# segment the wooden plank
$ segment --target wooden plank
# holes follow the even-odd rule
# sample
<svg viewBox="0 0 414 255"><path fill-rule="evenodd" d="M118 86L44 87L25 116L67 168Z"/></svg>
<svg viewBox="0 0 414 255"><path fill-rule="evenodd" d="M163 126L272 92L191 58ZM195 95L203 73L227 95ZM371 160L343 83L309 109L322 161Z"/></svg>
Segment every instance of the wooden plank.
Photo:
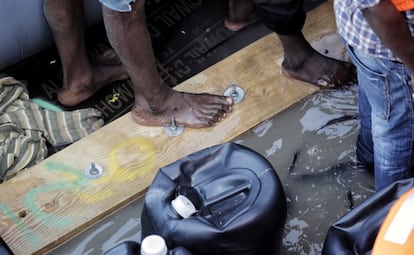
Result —
<svg viewBox="0 0 414 255"><path fill-rule="evenodd" d="M179 85L175 88L180 91L223 93L230 83L235 82L245 89L246 96L243 102L234 106L234 111L222 122L211 128L194 130L188 129L180 136L171 138L163 134L162 128L137 126L128 114L118 119L78 142L57 153L12 179L0 185L0 234L6 242L16 254L43 254L124 205L142 195L150 184L158 169L188 154L213 145L229 141L309 95L317 91L316 87L302 82L290 79L281 74L280 63L283 57L283 51L279 41L275 35L271 34L261 39ZM318 40L321 35L335 32L335 26L331 0L309 13L304 32L309 41ZM92 161L100 164L105 168L103 177L95 180L89 180L83 176L83 168Z"/></svg>

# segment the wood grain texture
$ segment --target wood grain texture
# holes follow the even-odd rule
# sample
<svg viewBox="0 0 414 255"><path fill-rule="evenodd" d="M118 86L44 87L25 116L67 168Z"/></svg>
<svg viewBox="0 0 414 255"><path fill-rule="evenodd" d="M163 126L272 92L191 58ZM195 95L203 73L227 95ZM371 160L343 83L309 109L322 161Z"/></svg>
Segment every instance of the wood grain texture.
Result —
<svg viewBox="0 0 414 255"><path fill-rule="evenodd" d="M132 121L129 113L107 125L85 138L48 158L42 162L10 180L0 185L0 234L15 254L42 254L55 247L131 201L144 194L159 168L171 163L186 155L207 147L232 140L264 121L318 90L315 86L291 79L281 74L280 64L283 57L283 50L276 35L270 34L184 82L175 88L180 91L203 92L222 94L233 81L245 90L245 99L239 104L235 105L231 114L215 127L203 129L186 129L182 135L177 137L169 137L164 134L162 128L139 126ZM334 32L336 28L332 10L332 2L329 1L308 14L304 32L309 41L319 40L321 35ZM100 179L90 180L84 177L83 170L89 162L95 162L103 166L104 174Z"/></svg>

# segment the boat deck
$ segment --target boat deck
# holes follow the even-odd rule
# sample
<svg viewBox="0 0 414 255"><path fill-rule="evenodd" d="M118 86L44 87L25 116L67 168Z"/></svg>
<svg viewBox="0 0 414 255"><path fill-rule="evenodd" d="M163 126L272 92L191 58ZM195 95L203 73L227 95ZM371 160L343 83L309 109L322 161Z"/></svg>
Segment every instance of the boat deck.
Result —
<svg viewBox="0 0 414 255"><path fill-rule="evenodd" d="M183 47L173 40L169 46L157 46L157 40L154 41L160 71L166 83L178 90L221 94L234 82L245 90L246 97L223 122L212 128L200 130L187 129L179 137L167 137L160 128L137 127L128 114L132 102L131 92L128 81L118 83L97 94L85 107L96 107L102 111L107 124L101 129L69 147L59 150L47 159L0 186L2 208L1 213L0 235L16 254L100 254L123 240L138 240L140 231L139 218L143 195L158 169L188 154L215 144L232 141L248 146L265 156L272 164L282 180L288 200L288 216L281 254L320 254L325 232L330 224L373 192L372 176L355 166L353 141L359 124L355 117L355 89L320 91L314 86L291 79L281 74L280 66L283 56L282 48L276 36L268 31L260 24L255 24L237 33L231 32L222 27L225 11L221 17L207 18L196 16L205 23L195 27L179 27L177 31L185 37L187 47ZM332 1L328 1L309 12L304 32L309 41L323 53L345 57L344 52L336 35L332 9ZM56 74L57 65L50 64L50 58L55 57L53 52L44 59L44 66L39 65L34 69L43 67L54 70L54 76L30 76L37 71L30 69L22 74L21 67L13 69L9 73L32 84L32 95L54 95L46 92L57 89L60 77ZM105 171L101 178L94 180L85 179L82 169L90 162L100 163ZM169 26L174 21L161 13L157 20L150 24ZM193 3L194 13L210 5L197 4L193 1L187 1ZM98 43L95 49L99 51L106 46ZM162 36L152 29L152 37ZM113 94L121 96L113 102ZM155 19L155 15L149 15L150 20ZM183 20L192 19L190 15Z"/></svg>

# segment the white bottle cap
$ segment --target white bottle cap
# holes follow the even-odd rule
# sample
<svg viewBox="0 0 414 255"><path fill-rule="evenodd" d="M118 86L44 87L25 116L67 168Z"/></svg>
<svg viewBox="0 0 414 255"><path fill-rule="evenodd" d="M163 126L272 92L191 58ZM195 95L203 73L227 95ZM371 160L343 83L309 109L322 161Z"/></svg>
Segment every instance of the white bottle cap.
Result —
<svg viewBox="0 0 414 255"><path fill-rule="evenodd" d="M179 215L183 218L187 218L192 215L197 211L195 207L191 201L186 197L182 195L178 195L172 202L172 205L173 207Z"/></svg>
<svg viewBox="0 0 414 255"><path fill-rule="evenodd" d="M165 241L161 236L157 235L150 235L146 237L142 240L141 247L141 255L167 255L168 250Z"/></svg>

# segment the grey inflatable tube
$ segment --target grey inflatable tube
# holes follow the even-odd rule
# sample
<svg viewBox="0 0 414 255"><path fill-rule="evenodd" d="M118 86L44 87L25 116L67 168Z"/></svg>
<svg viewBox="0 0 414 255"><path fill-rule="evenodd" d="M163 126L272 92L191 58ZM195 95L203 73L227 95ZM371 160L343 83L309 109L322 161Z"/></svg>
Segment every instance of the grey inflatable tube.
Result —
<svg viewBox="0 0 414 255"><path fill-rule="evenodd" d="M50 47L54 44L51 32L43 13L43 0L2 0L0 10L0 31L2 31L2 36L0 36L0 71L4 70ZM102 14L101 5L98 0L84 0L86 28L102 22Z"/></svg>

